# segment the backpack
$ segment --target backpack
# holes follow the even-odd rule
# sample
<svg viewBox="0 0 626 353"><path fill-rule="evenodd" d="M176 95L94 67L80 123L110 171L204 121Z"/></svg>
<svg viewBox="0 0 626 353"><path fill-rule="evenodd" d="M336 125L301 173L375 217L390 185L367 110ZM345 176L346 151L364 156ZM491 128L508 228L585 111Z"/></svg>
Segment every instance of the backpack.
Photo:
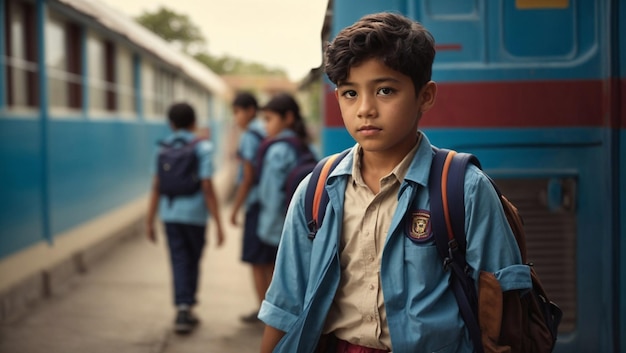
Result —
<svg viewBox="0 0 626 353"><path fill-rule="evenodd" d="M518 291L502 291L497 280L493 274L481 271L477 290L465 259L464 202L464 180L467 164L471 163L481 168L478 159L472 155L437 148L430 172L429 187L432 227L438 252L443 259L444 268L451 271L450 286L455 294L461 315L465 322L476 353L485 353L551 352L555 345L562 313L561 309L554 303L549 300L533 267L529 263L532 283L532 289L527 293L520 296ZM326 178L339 162L350 151L347 150L339 154L328 157L320 162L315 168L308 186L305 201L305 215L308 223L310 239L314 239L316 232L321 226L328 201L328 196L324 187ZM496 190L520 251L523 263L527 262L526 243L522 220L515 206L501 194L493 180L489 179Z"/></svg>
<svg viewBox="0 0 626 353"><path fill-rule="evenodd" d="M248 130L244 133L248 133L251 135L257 140L260 142L264 140L265 138L265 136L260 132L256 130L254 130L250 129L252 130ZM242 153L240 149L237 149L236 154L237 158L242 159Z"/></svg>
<svg viewBox="0 0 626 353"><path fill-rule="evenodd" d="M297 152L297 161L295 166L288 172L285 184L283 188L285 192L285 205L288 206L295 191L299 184L314 168L318 161L315 155L310 149L307 144L303 142L297 137L284 137L282 138L275 138L265 139L261 144L257 152L255 159L256 173L255 184L259 183L262 172L264 158L267 151L272 144L279 142L286 142Z"/></svg>
<svg viewBox="0 0 626 353"><path fill-rule="evenodd" d="M159 193L168 197L170 202L175 197L196 194L201 188L201 181L198 174L199 163L196 151L196 145L202 139L196 139L189 142L182 138L177 138L169 143L162 141L157 144L161 147L158 153L157 162L157 175L159 179Z"/></svg>

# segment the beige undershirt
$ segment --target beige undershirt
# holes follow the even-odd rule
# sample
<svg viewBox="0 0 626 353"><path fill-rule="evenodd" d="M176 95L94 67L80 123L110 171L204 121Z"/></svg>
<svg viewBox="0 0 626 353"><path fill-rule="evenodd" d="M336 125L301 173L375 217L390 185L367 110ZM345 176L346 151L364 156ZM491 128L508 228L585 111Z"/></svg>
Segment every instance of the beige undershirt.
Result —
<svg viewBox="0 0 626 353"><path fill-rule="evenodd" d="M379 349L391 350L391 341L387 324L380 275L380 265L383 248L394 212L397 206L397 195L400 186L417 151L421 137L420 133L417 143L399 164L386 176L380 180L380 192L375 195L364 182L361 173L362 150L360 146L355 147L352 174L349 178L344 201L343 228L340 244L341 280L325 325L324 332L333 334L340 339L359 345Z"/></svg>

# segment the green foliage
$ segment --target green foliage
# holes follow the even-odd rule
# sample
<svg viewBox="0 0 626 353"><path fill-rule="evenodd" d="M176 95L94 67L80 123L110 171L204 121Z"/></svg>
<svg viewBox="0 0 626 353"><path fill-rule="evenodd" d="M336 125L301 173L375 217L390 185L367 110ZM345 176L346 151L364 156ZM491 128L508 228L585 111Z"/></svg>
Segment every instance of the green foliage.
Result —
<svg viewBox="0 0 626 353"><path fill-rule="evenodd" d="M252 62L247 62L237 58L229 56L215 57L207 53L203 52L194 55L194 58L209 67L211 70L220 75L228 74L251 75L269 75L281 77L287 77L285 70L274 68L269 68L261 64Z"/></svg>
<svg viewBox="0 0 626 353"><path fill-rule="evenodd" d="M179 14L164 7L162 7L152 13L146 12L136 18L136 21L168 42L178 43L182 48L187 53L192 45L203 46L206 42L199 28L191 21L187 15Z"/></svg>
<svg viewBox="0 0 626 353"><path fill-rule="evenodd" d="M178 44L184 52L193 55L194 58L208 67L213 71L220 75L227 74L250 75L270 75L283 77L287 77L285 70L274 68L269 68L262 64L251 62L247 62L237 58L229 56L217 57L210 54L204 50L206 41L199 28L191 21L187 15L180 14L164 7L162 7L154 12L145 12L135 19L139 23L168 42Z"/></svg>

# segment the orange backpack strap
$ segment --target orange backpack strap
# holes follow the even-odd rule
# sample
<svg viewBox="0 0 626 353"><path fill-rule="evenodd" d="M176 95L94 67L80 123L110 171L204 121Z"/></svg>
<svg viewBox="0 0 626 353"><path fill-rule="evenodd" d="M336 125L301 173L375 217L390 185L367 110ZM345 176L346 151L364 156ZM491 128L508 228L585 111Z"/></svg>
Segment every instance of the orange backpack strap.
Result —
<svg viewBox="0 0 626 353"><path fill-rule="evenodd" d="M308 183L305 198L305 214L309 231L308 236L312 241L315 237L318 229L321 227L329 200L328 194L325 188L325 184L327 179L330 174L344 157L352 150L348 149L340 153L329 156L323 159L316 165L311 174L311 177Z"/></svg>

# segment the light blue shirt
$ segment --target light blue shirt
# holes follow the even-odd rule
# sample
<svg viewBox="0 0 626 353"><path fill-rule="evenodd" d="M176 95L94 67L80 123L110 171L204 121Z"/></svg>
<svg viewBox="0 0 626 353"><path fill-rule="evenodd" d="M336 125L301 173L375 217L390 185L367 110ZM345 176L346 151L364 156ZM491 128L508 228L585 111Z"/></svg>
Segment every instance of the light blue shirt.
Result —
<svg viewBox="0 0 626 353"><path fill-rule="evenodd" d="M253 166L256 162L256 156L258 149L266 134L263 124L258 118L254 118L248 125L247 129L242 134L239 141L238 152L238 156L244 161L252 162ZM247 194L245 205L248 206L258 200L258 187L254 184ZM240 164L238 172L238 183L241 183L243 172L243 166ZM255 135L255 132L261 136L261 138Z"/></svg>
<svg viewBox="0 0 626 353"><path fill-rule="evenodd" d="M200 190L196 193L189 196L177 196L170 201L166 196L161 196L159 200L159 217L163 222L170 223L178 223L205 226L209 216L204 199L203 191ZM206 139L196 144L196 151L199 162L199 177L203 180L210 179L214 172L213 168L212 157L214 148L212 143ZM193 141L196 137L193 133L185 130L177 130L164 140L165 143L171 143L174 139L182 137L187 141ZM156 167L157 163L155 158L152 168L153 174L156 174Z"/></svg>
<svg viewBox="0 0 626 353"><path fill-rule="evenodd" d="M398 206L394 213L383 250L380 266L380 276L392 345L393 353L434 352L472 352L473 348L453 293L448 286L449 273L444 270L433 239L423 243L412 242L407 235L410 210L431 210L427 184L434 151L425 135L398 191ZM279 247L273 279L258 316L265 323L287 333L276 348L274 352L312 352L322 332L327 315L340 281L339 240L342 229L343 202L347 181L352 172L353 153L349 153L329 176L326 185L330 200L323 223L314 240L309 240L304 208L307 178L299 187L288 211ZM496 194L488 179L478 168L471 166L465 174L465 196L467 244L466 259L472 268L494 272L504 290L532 288L528 266L521 265L521 256Z"/></svg>
<svg viewBox="0 0 626 353"><path fill-rule="evenodd" d="M281 235L286 213L285 194L285 185L289 172L297 165L297 152L292 145L287 142L281 141L272 144L267 150L264 157L263 164L258 187L260 207L258 229L257 235L265 242L272 245L278 245ZM294 131L287 129L280 132L276 138L291 137L297 136Z"/></svg>

